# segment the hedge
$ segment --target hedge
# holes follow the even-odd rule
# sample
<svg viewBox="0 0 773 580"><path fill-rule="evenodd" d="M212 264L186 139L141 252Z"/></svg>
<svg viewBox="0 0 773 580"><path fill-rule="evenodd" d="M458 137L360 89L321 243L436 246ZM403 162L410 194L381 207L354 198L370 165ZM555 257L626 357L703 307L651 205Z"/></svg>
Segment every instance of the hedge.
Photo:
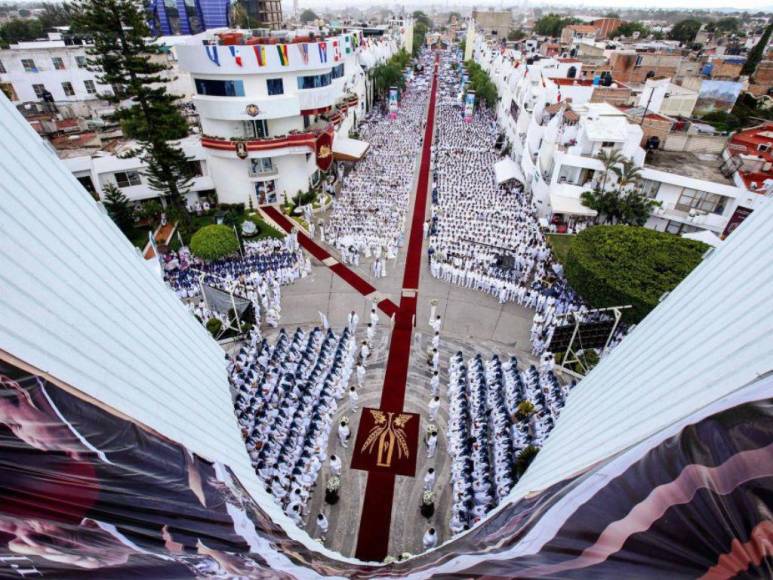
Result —
<svg viewBox="0 0 773 580"><path fill-rule="evenodd" d="M570 284L592 307L599 308L630 304L634 308L624 311L624 320L630 323L639 322L657 305L662 295L676 287L700 262L708 246L703 243L640 227L623 225L590 227L576 236L570 248L565 265L565 274Z"/></svg>
<svg viewBox="0 0 773 580"><path fill-rule="evenodd" d="M190 248L193 254L206 260L215 260L238 252L239 248L239 243L231 226L213 224L203 227L193 234L190 243Z"/></svg>

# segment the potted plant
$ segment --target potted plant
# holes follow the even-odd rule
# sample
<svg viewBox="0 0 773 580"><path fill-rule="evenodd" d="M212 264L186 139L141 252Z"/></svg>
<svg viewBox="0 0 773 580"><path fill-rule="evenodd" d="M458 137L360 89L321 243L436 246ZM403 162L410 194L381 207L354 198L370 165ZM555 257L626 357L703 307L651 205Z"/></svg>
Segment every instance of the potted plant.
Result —
<svg viewBox="0 0 773 580"><path fill-rule="evenodd" d="M336 504L339 500L340 478L339 476L332 476L328 481L326 485L325 499L326 503L332 505Z"/></svg>
<svg viewBox="0 0 773 580"><path fill-rule="evenodd" d="M434 515L435 509L434 503L435 495L433 491L429 490L425 490L422 495L422 499L420 507L420 512L425 518L429 519Z"/></svg>

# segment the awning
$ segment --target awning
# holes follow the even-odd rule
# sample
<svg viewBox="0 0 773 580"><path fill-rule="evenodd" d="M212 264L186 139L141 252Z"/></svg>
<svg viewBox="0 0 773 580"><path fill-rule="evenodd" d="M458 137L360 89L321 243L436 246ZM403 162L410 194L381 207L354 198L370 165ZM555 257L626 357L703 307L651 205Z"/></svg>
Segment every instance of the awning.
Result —
<svg viewBox="0 0 773 580"><path fill-rule="evenodd" d="M553 214L573 215L578 216L594 217L597 216L597 211L589 208L582 204L581 199L550 193L550 202Z"/></svg>
<svg viewBox="0 0 773 580"><path fill-rule="evenodd" d="M369 143L364 141L338 136L336 136L333 142L333 151L334 159L339 160L352 161L356 161L362 158L369 148Z"/></svg>
<svg viewBox="0 0 773 580"><path fill-rule="evenodd" d="M683 234L680 236L684 238L702 242L712 247L718 247L723 241L714 233L708 230L700 230L695 232Z"/></svg>
<svg viewBox="0 0 773 580"><path fill-rule="evenodd" d="M494 164L494 166L496 181L498 185L510 180L515 179L524 184L525 179L519 166L513 160L508 157Z"/></svg>

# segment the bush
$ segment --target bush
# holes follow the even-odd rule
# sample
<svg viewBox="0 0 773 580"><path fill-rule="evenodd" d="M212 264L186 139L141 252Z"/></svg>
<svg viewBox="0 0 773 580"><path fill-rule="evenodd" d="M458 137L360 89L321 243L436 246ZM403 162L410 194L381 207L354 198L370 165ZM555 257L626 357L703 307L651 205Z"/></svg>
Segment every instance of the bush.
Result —
<svg viewBox="0 0 773 580"><path fill-rule="evenodd" d="M228 226L215 224L206 226L198 230L192 237L190 243L190 248L193 254L206 260L215 260L236 253L239 249L239 243L232 228Z"/></svg>
<svg viewBox="0 0 773 580"><path fill-rule="evenodd" d="M215 339L220 333L222 329L222 321L216 318L210 318L206 323L206 328Z"/></svg>
<svg viewBox="0 0 773 580"><path fill-rule="evenodd" d="M615 225L611 226L596 226L585 230L576 236L569 250L565 265L565 274L572 287L595 308L625 305L631 304L633 308L623 311L624 319L630 323L639 322L656 306L661 296L676 287L700 262L708 246L700 242L685 239L674 235L634 226Z"/></svg>
<svg viewBox="0 0 773 580"><path fill-rule="evenodd" d="M254 240L268 238L273 238L282 239L286 235L268 224L257 216L255 215L251 215L246 217L247 220L252 221L256 225L258 230L255 236L254 236L249 239Z"/></svg>

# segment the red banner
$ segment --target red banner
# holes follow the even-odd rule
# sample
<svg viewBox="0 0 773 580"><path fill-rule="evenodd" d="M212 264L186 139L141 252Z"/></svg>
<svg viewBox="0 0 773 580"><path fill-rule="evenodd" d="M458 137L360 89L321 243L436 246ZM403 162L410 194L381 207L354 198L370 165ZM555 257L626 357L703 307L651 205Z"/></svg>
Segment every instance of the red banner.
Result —
<svg viewBox="0 0 773 580"><path fill-rule="evenodd" d="M321 133L317 138L315 146L316 161L319 169L324 172L327 172L332 164L333 158L332 146L333 142L333 129Z"/></svg>
<svg viewBox="0 0 773 580"><path fill-rule="evenodd" d="M420 416L414 413L392 412L369 408L363 408L356 440L354 447L351 467L355 469L386 472L406 476L415 476Z"/></svg>

